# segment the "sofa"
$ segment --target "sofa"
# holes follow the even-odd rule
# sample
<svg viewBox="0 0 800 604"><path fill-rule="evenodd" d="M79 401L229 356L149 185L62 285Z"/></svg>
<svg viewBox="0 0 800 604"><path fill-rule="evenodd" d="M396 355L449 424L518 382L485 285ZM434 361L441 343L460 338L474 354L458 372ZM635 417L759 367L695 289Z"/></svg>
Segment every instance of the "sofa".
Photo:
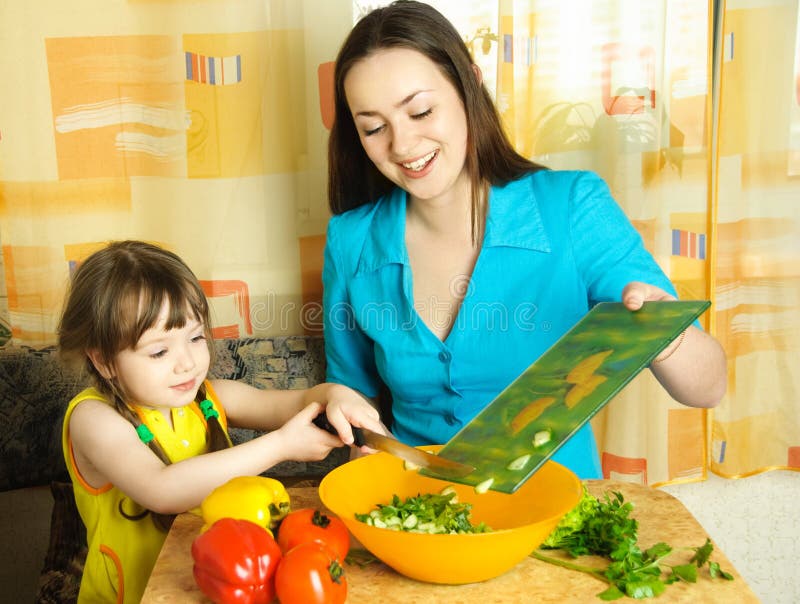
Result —
<svg viewBox="0 0 800 604"><path fill-rule="evenodd" d="M36 589L36 602L60 603L75 601L85 554L85 531L75 509L69 478L61 452L62 416L67 403L85 384L81 376L62 367L53 348L42 349L0 347L0 414L5 428L0 432L0 493L46 486L53 499L49 522L49 541L39 574L39 583ZM216 341L216 357L210 377L242 380L259 388L300 389L315 385L324 379L324 350L321 336L287 336L283 337L230 339ZM325 460L318 462L282 462L264 473L289 485L302 481L317 481L330 470L348 459L350 449L343 447L333 451ZM232 428L230 435L235 444L257 436L255 431Z"/></svg>

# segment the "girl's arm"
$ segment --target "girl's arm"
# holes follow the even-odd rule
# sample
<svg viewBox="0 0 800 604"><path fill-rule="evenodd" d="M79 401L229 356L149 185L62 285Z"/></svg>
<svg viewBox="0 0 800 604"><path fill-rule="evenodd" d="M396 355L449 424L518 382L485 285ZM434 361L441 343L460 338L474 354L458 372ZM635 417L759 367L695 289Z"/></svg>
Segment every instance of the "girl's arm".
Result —
<svg viewBox="0 0 800 604"><path fill-rule="evenodd" d="M355 391L343 385L332 383L323 383L306 390L261 390L235 380L213 380L212 385L223 404L228 420L232 425L260 430L276 430L313 401L330 408L329 419L339 432L342 441L346 444L351 444L353 440L350 424L382 432L386 432L377 410L370 401Z"/></svg>
<svg viewBox="0 0 800 604"><path fill-rule="evenodd" d="M133 426L104 402L87 400L76 407L71 415L69 429L77 466L91 486L98 488L110 482L140 504L153 511L166 514L183 512L196 506L216 487L236 476L260 474L277 463L289 459L304 461L323 459L333 448L343 445L340 439L314 426L311 421L323 408L316 403L304 408L277 430L231 448L194 457L174 464L166 465L139 439Z"/></svg>
<svg viewBox="0 0 800 604"><path fill-rule="evenodd" d="M727 369L725 353L718 341L712 336L694 326L690 326L687 330L658 355L650 366L652 372L673 399L688 406L709 408L717 405L725 394L727 383ZM631 310L638 310L645 301L674 300L675 298L657 287L639 282L631 282L624 288L622 296L623 303Z"/></svg>

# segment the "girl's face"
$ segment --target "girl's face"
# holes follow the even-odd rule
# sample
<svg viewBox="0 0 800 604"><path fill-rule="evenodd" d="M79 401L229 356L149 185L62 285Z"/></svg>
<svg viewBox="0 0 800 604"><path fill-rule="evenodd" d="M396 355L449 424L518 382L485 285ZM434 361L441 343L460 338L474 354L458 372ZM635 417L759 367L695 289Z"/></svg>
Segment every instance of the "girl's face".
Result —
<svg viewBox="0 0 800 604"><path fill-rule="evenodd" d="M377 51L353 65L344 80L345 95L363 146L367 155L381 173L394 183L408 192L412 200L442 202L469 195L469 180L465 167L468 136L466 114L458 93L436 64L419 52L410 49L394 48Z"/></svg>
<svg viewBox="0 0 800 604"><path fill-rule="evenodd" d="M190 318L183 327L165 330L168 307L163 305L157 324L145 332L134 347L120 351L115 360L115 375L129 398L127 402L142 406L158 408L172 408L184 406L193 401L209 370L210 358L203 324Z"/></svg>

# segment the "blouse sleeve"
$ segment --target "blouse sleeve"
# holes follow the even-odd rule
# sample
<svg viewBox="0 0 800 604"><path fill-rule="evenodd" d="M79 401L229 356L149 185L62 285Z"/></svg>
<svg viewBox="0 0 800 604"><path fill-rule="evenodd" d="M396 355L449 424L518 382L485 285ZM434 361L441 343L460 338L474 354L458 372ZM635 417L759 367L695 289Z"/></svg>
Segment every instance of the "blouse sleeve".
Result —
<svg viewBox="0 0 800 604"><path fill-rule="evenodd" d="M570 207L570 224L574 256L588 292L590 306L607 301L620 301L623 289L630 281L638 281L654 285L677 297L674 286L645 247L641 237L613 198L605 182L595 174L587 172L580 174L573 184L572 192L569 197Z"/></svg>
<svg viewBox="0 0 800 604"><path fill-rule="evenodd" d="M352 277L354 270L349 270L343 261L338 239L338 235L341 225L337 217L332 217L329 223L326 242L322 277L323 286L324 339L327 364L327 381L342 384L357 390L368 397L378 396L379 386L379 379L374 357L373 343L360 328L356 321L356 315L348 293L348 276Z"/></svg>

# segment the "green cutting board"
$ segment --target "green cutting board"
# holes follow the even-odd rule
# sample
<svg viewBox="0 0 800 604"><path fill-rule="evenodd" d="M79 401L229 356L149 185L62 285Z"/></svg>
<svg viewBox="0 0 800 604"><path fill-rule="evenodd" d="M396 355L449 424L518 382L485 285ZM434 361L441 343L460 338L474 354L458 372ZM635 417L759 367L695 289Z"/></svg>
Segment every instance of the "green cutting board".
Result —
<svg viewBox="0 0 800 604"><path fill-rule="evenodd" d="M454 481L476 486L492 478L490 489L512 494L554 454L557 449L586 423L685 329L711 305L709 301L646 302L640 310L632 312L619 303L599 303L454 436L437 454L476 467L475 471ZM421 473L433 477L438 475L424 468ZM544 444L536 444L544 438L550 438Z"/></svg>

